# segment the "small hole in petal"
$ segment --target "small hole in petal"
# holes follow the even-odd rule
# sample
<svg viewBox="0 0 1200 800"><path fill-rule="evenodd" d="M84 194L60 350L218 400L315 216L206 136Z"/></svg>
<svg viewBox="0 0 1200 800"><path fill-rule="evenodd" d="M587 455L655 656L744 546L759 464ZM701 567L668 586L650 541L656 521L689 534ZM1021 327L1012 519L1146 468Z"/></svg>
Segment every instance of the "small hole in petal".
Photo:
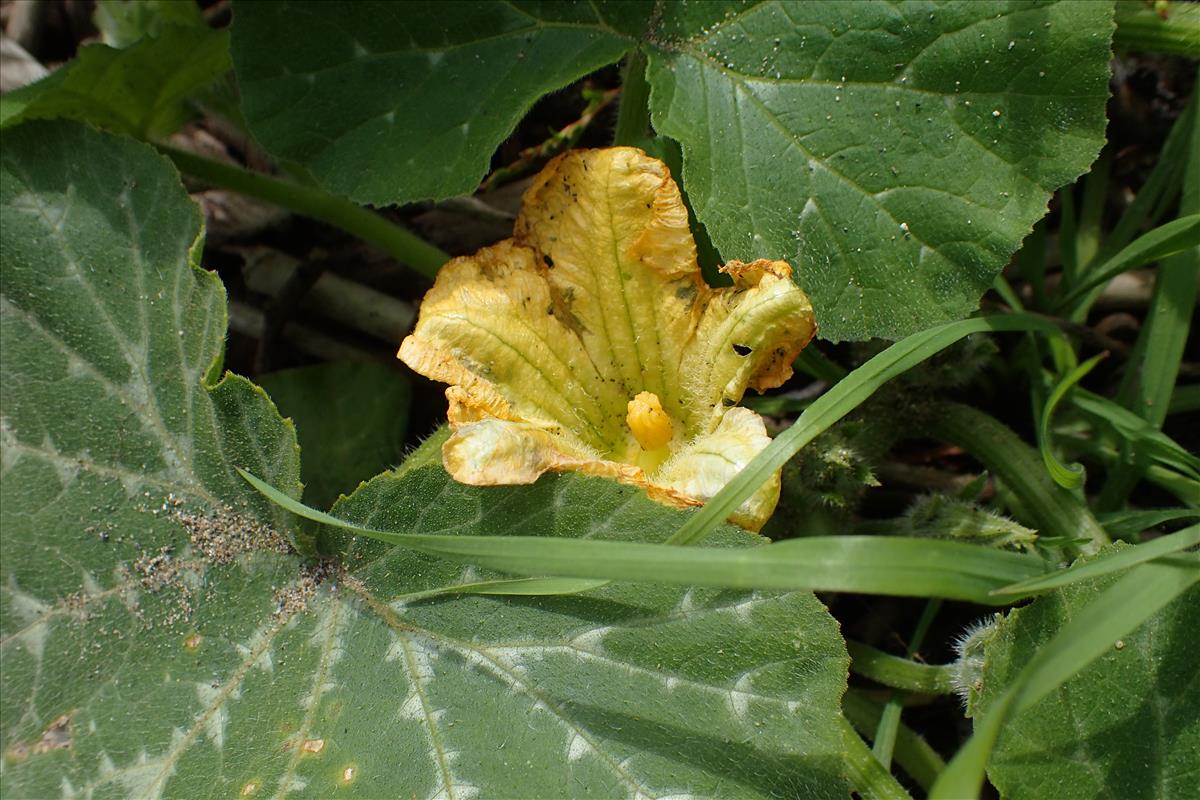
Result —
<svg viewBox="0 0 1200 800"><path fill-rule="evenodd" d="M745 345L733 344L732 347L736 354L744 357L750 355L753 351L751 347Z"/></svg>

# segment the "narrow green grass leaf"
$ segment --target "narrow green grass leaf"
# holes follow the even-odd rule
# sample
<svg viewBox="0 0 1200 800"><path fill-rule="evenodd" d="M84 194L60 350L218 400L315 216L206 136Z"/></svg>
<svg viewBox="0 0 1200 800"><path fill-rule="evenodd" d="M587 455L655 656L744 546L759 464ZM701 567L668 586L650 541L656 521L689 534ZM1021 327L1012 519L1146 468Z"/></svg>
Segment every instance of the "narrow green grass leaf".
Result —
<svg viewBox="0 0 1200 800"><path fill-rule="evenodd" d="M1072 185L1062 188L1058 193L1060 204L1059 247L1062 266L1064 285L1074 287L1079 278L1080 268L1079 260L1076 248L1078 239L1077 235L1078 229Z"/></svg>
<svg viewBox="0 0 1200 800"><path fill-rule="evenodd" d="M1086 275L1061 301L1061 308L1069 308L1092 288L1102 285L1123 272L1176 254L1200 245L1200 214L1190 214L1162 225L1139 237Z"/></svg>
<svg viewBox="0 0 1200 800"><path fill-rule="evenodd" d="M1182 504L1194 508L1200 508L1200 482L1169 468L1155 464L1144 467L1144 479L1174 495ZM1105 461L1118 469L1128 460L1128 456L1109 444L1101 441L1080 439L1071 442L1073 449ZM1104 510L1109 511L1113 510L1113 506L1109 505Z"/></svg>
<svg viewBox="0 0 1200 800"><path fill-rule="evenodd" d="M1170 402L1195 310L1198 292L1197 277L1200 273L1200 248L1195 244L1162 262L1158 271L1154 293L1118 396L1120 403L1157 426L1161 426ZM1197 99L1193 95L1186 114L1187 126L1179 132L1184 145L1182 152L1171 164L1184 174L1179 209L1180 215L1200 216L1200 115L1197 111ZM1185 156L1186 161L1181 171L1177 165Z"/></svg>
<svg viewBox="0 0 1200 800"><path fill-rule="evenodd" d="M948 541L894 537L838 536L798 538L743 550L524 536L456 536L403 534L362 527L304 505L241 469L242 477L269 499L298 516L420 552L516 574L600 579L731 588L830 591L955 599L998 606L990 591L1044 573L1045 565L1041 558Z"/></svg>
<svg viewBox="0 0 1200 800"><path fill-rule="evenodd" d="M1184 448L1148 421L1118 404L1101 396L1079 388L1073 395L1072 404L1086 415L1109 424L1125 441L1142 449L1147 456L1166 467L1173 469L1200 481L1200 457Z"/></svg>
<svg viewBox="0 0 1200 800"><path fill-rule="evenodd" d="M1054 336L1061 336L1059 329L1047 319L1032 314L1016 313L969 319L938 326L909 336L891 346L852 372L809 406L792 427L782 433L670 538L671 544L691 544L701 540L719 525L772 474L807 444L867 399L885 383L971 333L1009 331L1039 331Z"/></svg>
<svg viewBox="0 0 1200 800"><path fill-rule="evenodd" d="M1076 239L1076 253L1085 270L1091 265L1100 248L1101 228L1107 192L1109 165L1111 150L1105 148L1089 170L1080 178L1079 183L1082 188L1082 197Z"/></svg>
<svg viewBox="0 0 1200 800"><path fill-rule="evenodd" d="M515 578L448 585L428 590L396 596L393 601L406 603L450 595L470 594L524 596L543 596L575 594L595 589L611 582L606 580L563 578Z"/></svg>
<svg viewBox="0 0 1200 800"><path fill-rule="evenodd" d="M1177 532L1146 543L1116 550L1052 574L1037 577L994 590L991 594L1001 596L1030 596L1073 583L1129 568L1135 565L1160 558L1200 544L1200 525L1195 525Z"/></svg>
<svg viewBox="0 0 1200 800"><path fill-rule="evenodd" d="M1132 201L1122 214L1106 238L1098 255L1097 260L1106 260L1131 242L1148 221L1152 224L1158 220L1157 211L1173 202L1180 188L1182 175L1179 165L1187 155L1196 108L1194 95L1169 132L1157 162Z"/></svg>
<svg viewBox="0 0 1200 800"><path fill-rule="evenodd" d="M921 735L901 722L897 727L894 751L895 761L922 789L928 791L945 766L944 760ZM884 707L869 697L863 690L850 688L843 697L843 712L845 717L861 734L866 735L878 728Z"/></svg>
<svg viewBox="0 0 1200 800"><path fill-rule="evenodd" d="M1056 689L1185 591L1200 580L1200 556L1180 556L1181 561L1147 563L1139 565L1100 594L1069 621L1030 661L1001 697L992 704L990 713L977 724L973 736L951 761L930 792L930 800L954 800L978 796L988 760L1006 720Z"/></svg>
<svg viewBox="0 0 1200 800"><path fill-rule="evenodd" d="M1192 508L1172 508L1168 509L1143 509L1113 512L1098 515L1098 520L1114 538L1128 538L1136 536L1146 530L1164 523L1184 519L1200 519L1200 510Z"/></svg>
<svg viewBox="0 0 1200 800"><path fill-rule="evenodd" d="M850 723L843 718L843 765L858 795L866 800L911 800L911 797L891 774L876 758Z"/></svg>
<svg viewBox="0 0 1200 800"><path fill-rule="evenodd" d="M1005 276L1001 274L996 277L993 283L993 289L1009 307L1016 311L1024 311L1024 306L1020 299Z"/></svg>
<svg viewBox="0 0 1200 800"><path fill-rule="evenodd" d="M1050 425L1055 410L1058 404L1071 388L1090 372L1108 353L1102 353L1073 368L1055 387L1041 410L1039 425L1039 447L1044 464L1054 481L1064 488L1072 490L1080 486L1083 482L1084 470L1082 464L1076 463L1068 467L1062 464L1052 452Z"/></svg>

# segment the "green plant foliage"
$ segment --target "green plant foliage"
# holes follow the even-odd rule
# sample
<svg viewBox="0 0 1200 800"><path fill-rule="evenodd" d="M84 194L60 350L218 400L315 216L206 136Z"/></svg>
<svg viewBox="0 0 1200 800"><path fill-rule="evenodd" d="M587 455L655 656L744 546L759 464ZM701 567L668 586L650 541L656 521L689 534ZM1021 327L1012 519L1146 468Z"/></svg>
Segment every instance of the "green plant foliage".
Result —
<svg viewBox="0 0 1200 800"><path fill-rule="evenodd" d="M169 782L205 787L222 754L230 711L224 703L247 689L246 678L271 678L254 664L270 664L269 646L291 617L278 612L277 597L308 585L279 530L285 530L291 516L247 489L231 464L257 464L291 494L300 495L298 454L293 433L260 390L237 376L218 377L225 330L224 292L216 276L196 268L202 221L169 163L141 144L100 134L73 122L29 123L6 133L0 172L2 251L0 317L3 345L2 403L1 600L3 795L39 798L73 792L157 797ZM265 705L252 714L283 724L282 709Z"/></svg>
<svg viewBox="0 0 1200 800"><path fill-rule="evenodd" d="M306 166L326 188L378 205L468 192L484 174L491 154L537 97L642 45L649 54L654 127L684 145L684 178L696 212L725 258L788 257L800 267L799 282L814 298L823 337L834 340L903 335L967 314L1046 206L1049 193L1084 171L1102 145L1112 11L1108 3L961 2L941 5L854 2L668 3L652 18L647 4L460 4L453 29L443 26L444 3L261 3L238 5L233 46L248 125L268 150Z"/></svg>
<svg viewBox="0 0 1200 800"><path fill-rule="evenodd" d="M356 364L340 363L290 369L261 376L258 381L276 404L281 414L293 419L304 457L301 474L305 485L304 498L308 504L327 509L340 494L350 492L360 483L401 461L411 395L408 377L398 369L371 363Z"/></svg>
<svg viewBox="0 0 1200 800"><path fill-rule="evenodd" d="M464 795L554 796L567 786L595 796L660 795L686 789L712 795L845 797L839 705L848 663L836 624L810 592L765 594L613 585L586 596L521 599L458 595L405 604L392 598L473 577L459 565L357 540L329 543L346 561L305 564L288 550L289 514L254 493L231 469L243 463L299 495L295 435L259 389L233 375L215 384L226 316L217 277L198 269L200 220L168 162L142 146L66 122L25 124L6 135L3 162L3 469L2 686L5 796L38 797L74 792L140 797L284 793L305 796ZM566 477L529 488L474 489L457 484L420 452L399 472L379 476L337 507L339 512L375 524L422 532L665 538L683 516L609 480ZM726 527L714 538L729 547L751 545L757 538Z"/></svg>
<svg viewBox="0 0 1200 800"><path fill-rule="evenodd" d="M40 82L0 97L0 797L314 797L554 797L909 798L898 772L931 798L1191 798L1200 768L1200 516L1200 463L1184 413L1200 406L1198 386L1187 384L1200 238L1200 132L1192 65L1156 55L1136 63L1159 80L1131 79L1122 47L1189 53L1200 16L1176 3L1094 0L233 0L96 0L93 20L104 44L86 44L71 15L39 14L32 59L78 53ZM644 490L583 472L544 474L532 485L464 486L442 467L445 427L404 454L413 387L398 364L329 363L262 375L262 387L224 370L228 283L238 325L228 364L243 370L264 300L235 268L260 247L280 249L413 301L450 258L456 235L506 218L508 184L576 141L636 145L663 158L687 199L663 230L693 230L707 279L720 261L788 258L827 339L870 343L806 349L792 364L797 376L752 403L772 418L773 440L698 509L659 505ZM291 365L316 345L363 351L376 345L300 315L273 344ZM783 468L783 499L761 538L726 521ZM1141 328L1131 349L1112 342L1125 283L1153 275L1153 295L1129 305ZM339 228L256 227L239 218L248 199ZM928 666L921 650L948 645L965 605L997 610L958 638L954 663ZM524 295L523 321L569 309L598 288L568 283L544 304ZM600 248L659 268L691 248L661 252L615 233ZM203 206L222 233L212 243L179 175L207 189ZM235 163L172 147L163 139L196 118L172 143L221 144ZM498 368L490 357L463 361L463 381L485 384ZM950 703L910 712L919 695L959 694L972 729ZM1083 179L1103 140L1113 41L1112 143ZM826 609L813 592L876 596ZM463 196L450 202L377 212L365 207ZM564 311L570 331L594 338L594 324ZM915 621L889 598L923 599ZM459 434L473 410L451 394ZM848 670L879 685L848 690ZM988 313L968 316L989 288Z"/></svg>
<svg viewBox="0 0 1200 800"><path fill-rule="evenodd" d="M809 593L771 594L613 584L583 596L507 600L465 595L405 605L387 605L394 595L479 580L480 572L369 539L340 536L330 543L353 573L352 590L380 619L378 660L395 660L394 691L404 727L388 729L392 750L407 754L393 763L390 785L427 797L457 782L514 796L669 794L682 790L702 795L838 797L843 791L836 715L847 663L835 623ZM660 541L678 524L678 514L646 500L638 490L600 479L566 476L545 479L528 488L473 488L454 483L436 461L418 455L397 474L380 475L334 508L336 515L383 530ZM755 537L724 527L714 542L728 547L750 544ZM380 721L367 716L353 723L366 743Z"/></svg>
<svg viewBox="0 0 1200 800"><path fill-rule="evenodd" d="M836 341L881 336L895 338L968 313L1045 208L1049 193L1087 169L1103 142L1112 5L1099 3L967 2L944 4L855 2L667 4L659 47L651 49L652 112L656 129L681 141L684 152L684 181L697 213L725 258L790 257L799 267L798 281L813 298L822 337Z"/></svg>
<svg viewBox="0 0 1200 800"><path fill-rule="evenodd" d="M1200 765L1200 684L1195 666L1200 659L1200 645L1193 631L1200 604L1200 588L1195 585L1051 694L1009 720L1003 728L987 774L1005 798L1122 798L1150 796L1167 800L1194 796L1194 777ZM1094 598L1120 578L1119 573L1059 589L1010 614L1000 623L985 645L981 690L973 699L973 715L987 715L992 703L1041 647Z"/></svg>
<svg viewBox="0 0 1200 800"><path fill-rule="evenodd" d="M539 97L620 58L634 42L629 32L640 30L653 5L647 2L609 4L603 16L593 4L530 2L481 3L407 2L279 2L237 3L232 45L246 120L258 140L275 155L303 164L325 188L377 206L428 198L441 199L474 190L487 169L494 150Z"/></svg>
<svg viewBox="0 0 1200 800"><path fill-rule="evenodd" d="M63 117L87 121L99 127L145 139L155 139L172 133L192 116L185 100L223 75L231 68L228 33L199 26L166 25L157 36L144 38L124 50L101 45L82 47L77 58L42 80L0 98L0 127L7 127L27 119Z"/></svg>
<svg viewBox="0 0 1200 800"><path fill-rule="evenodd" d="M168 26L179 25L201 27L206 24L198 4L176 0L97 0L93 18L93 22L101 33L104 43L116 48L126 48L146 36L159 36Z"/></svg>

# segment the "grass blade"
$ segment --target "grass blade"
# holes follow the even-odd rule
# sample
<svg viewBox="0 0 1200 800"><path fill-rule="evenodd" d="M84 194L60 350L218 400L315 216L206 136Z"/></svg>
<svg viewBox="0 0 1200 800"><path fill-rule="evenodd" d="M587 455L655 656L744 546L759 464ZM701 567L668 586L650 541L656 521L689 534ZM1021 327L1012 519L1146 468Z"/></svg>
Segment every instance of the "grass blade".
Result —
<svg viewBox="0 0 1200 800"><path fill-rule="evenodd" d="M1179 117L1172 126L1156 164L1130 204L1123 213L1103 243L1097 260L1105 260L1131 242L1147 221L1153 224L1157 221L1156 210L1172 203L1181 185L1181 172L1179 165L1187 155L1197 105L1194 93L1191 99Z"/></svg>
<svg viewBox="0 0 1200 800"><path fill-rule="evenodd" d="M830 591L955 599L998 606L990 591L1045 573L1045 563L1038 557L948 541L896 537L844 536L808 537L742 549L716 548L524 536L465 536L409 534L365 528L303 505L241 469L242 476L270 500L301 517L428 554L521 575L618 580L676 585L697 585L744 589Z"/></svg>
<svg viewBox="0 0 1200 800"><path fill-rule="evenodd" d="M1043 461L1053 480L1059 485L1069 490L1079 487L1083 483L1084 470L1082 464L1076 463L1068 467L1062 464L1052 452L1051 444L1050 423L1057 405L1072 387L1090 372L1108 353L1101 353L1075 367L1055 386L1042 409L1039 426L1039 447Z"/></svg>
<svg viewBox="0 0 1200 800"><path fill-rule="evenodd" d="M1060 307L1069 308L1091 289L1106 283L1120 273L1176 254L1200 246L1200 214L1191 214L1160 226L1139 237L1116 254L1090 272L1062 299Z"/></svg>
<svg viewBox="0 0 1200 800"><path fill-rule="evenodd" d="M1150 307L1130 360L1131 367L1124 377L1118 396L1120 403L1160 428L1171 400L1197 300L1197 283L1200 276L1200 247L1194 246L1170 258L1160 265ZM1200 115L1197 111L1197 99L1193 95L1188 108L1188 127L1180 132L1185 144L1184 182L1179 207L1180 215L1200 216Z"/></svg>
<svg viewBox="0 0 1200 800"><path fill-rule="evenodd" d="M852 372L809 406L792 427L778 436L734 478L668 539L671 544L692 544L701 540L719 525L768 478L803 447L867 399L885 383L969 334L992 331L1040 331L1057 337L1063 335L1051 321L1032 314L1016 313L975 318L946 324L914 334L894 344Z"/></svg>
<svg viewBox="0 0 1200 800"><path fill-rule="evenodd" d="M843 751L843 766L858 796L866 800L911 800L911 797L891 774L877 759L848 721L842 718Z"/></svg>
<svg viewBox="0 0 1200 800"><path fill-rule="evenodd" d="M894 751L895 762L923 789L927 792L945 766L945 762L920 734L901 722L897 727ZM867 735L878 728L884 707L871 699L860 689L850 688L843 698L843 712L848 721L862 734Z"/></svg>
<svg viewBox="0 0 1200 800"><path fill-rule="evenodd" d="M1098 515L1098 520L1113 537L1125 539L1134 537L1149 529L1164 523L1184 519L1200 519L1200 510L1187 508L1171 508L1169 509L1145 509L1111 512L1107 514Z"/></svg>
<svg viewBox="0 0 1200 800"><path fill-rule="evenodd" d="M1190 452L1145 419L1110 400L1083 389L1079 389L1073 394L1072 404L1086 415L1109 425L1124 440L1142 450L1144 454L1166 467L1173 469L1194 479L1200 480L1200 457Z"/></svg>
<svg viewBox="0 0 1200 800"><path fill-rule="evenodd" d="M605 580L566 578L514 578L450 585L424 591L397 596L394 600L407 603L448 595L473 594L519 596L538 596L575 594L591 590L605 585L610 582Z"/></svg>
<svg viewBox="0 0 1200 800"><path fill-rule="evenodd" d="M1036 595L1055 588L1129 568L1200 544L1200 524L1143 544L1124 548L1107 553L1085 563L1079 564L1049 575L1041 576L994 590L992 594L1000 596L1008 596L1014 601L1020 597Z"/></svg>

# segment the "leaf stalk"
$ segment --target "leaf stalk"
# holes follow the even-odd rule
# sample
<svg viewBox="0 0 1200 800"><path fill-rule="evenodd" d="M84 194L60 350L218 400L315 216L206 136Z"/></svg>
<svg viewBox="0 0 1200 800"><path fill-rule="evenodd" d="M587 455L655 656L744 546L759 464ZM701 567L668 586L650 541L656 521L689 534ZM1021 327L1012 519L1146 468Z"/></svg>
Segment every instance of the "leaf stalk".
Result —
<svg viewBox="0 0 1200 800"><path fill-rule="evenodd" d="M321 190L253 172L236 166L225 164L159 143L157 148L172 161L181 172L206 184L265 200L303 216L325 222L378 247L399 261L410 266L429 278L435 277L439 268L450 258L448 254L388 220L378 213Z"/></svg>

